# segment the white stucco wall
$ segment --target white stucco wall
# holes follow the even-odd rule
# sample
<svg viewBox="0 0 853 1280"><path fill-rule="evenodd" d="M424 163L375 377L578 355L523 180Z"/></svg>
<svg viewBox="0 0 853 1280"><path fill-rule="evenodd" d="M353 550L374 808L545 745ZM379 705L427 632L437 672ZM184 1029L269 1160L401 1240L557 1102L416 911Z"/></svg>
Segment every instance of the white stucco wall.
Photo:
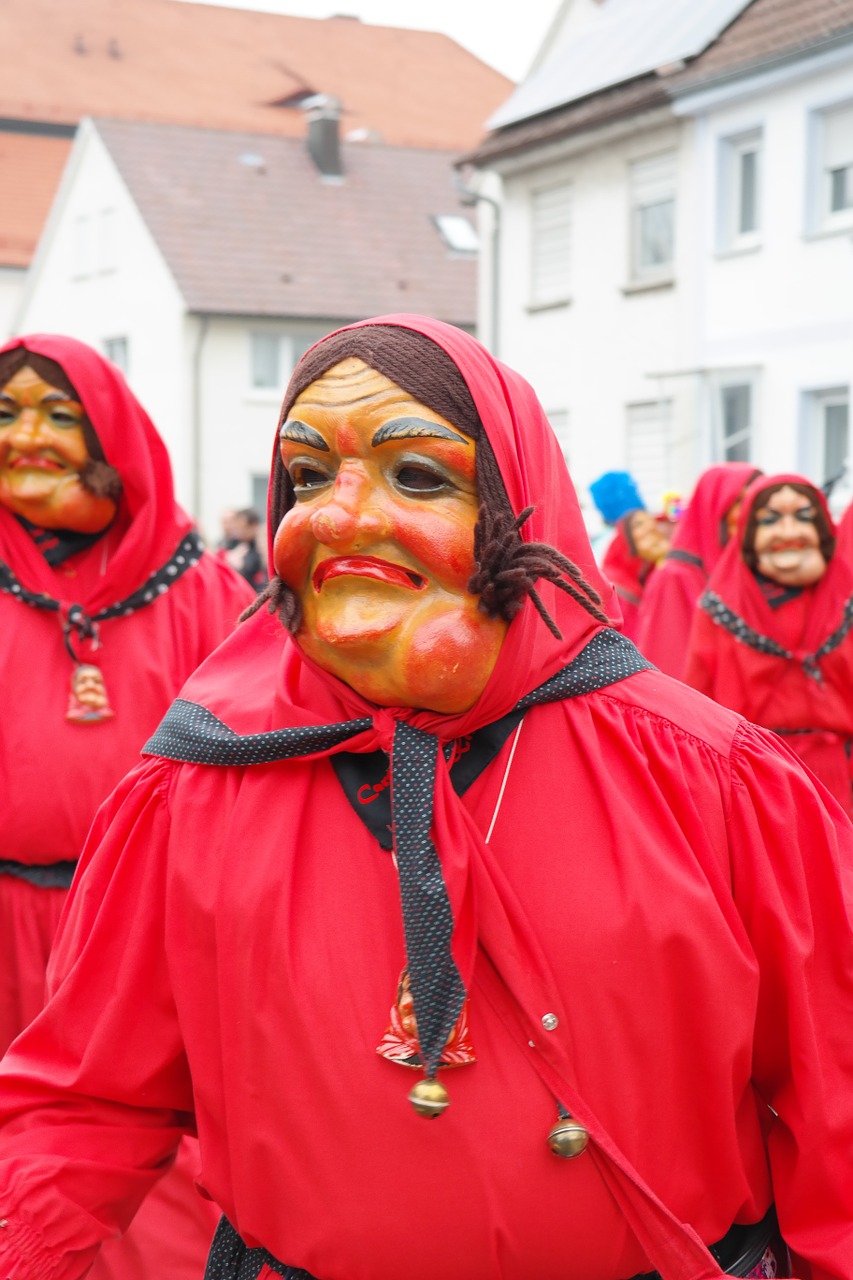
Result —
<svg viewBox="0 0 853 1280"><path fill-rule="evenodd" d="M309 339L318 338L341 322L302 322L290 320L214 317L209 320L202 340L199 370L201 392L198 420L201 425L201 523L207 537L213 541L219 539L221 514L225 509L247 507L257 500L253 491L253 476L268 476L273 445L285 385L291 370L288 360L289 348L285 342L280 387L273 389L256 389L251 386L250 335L256 332L294 338L298 355ZM191 316L187 322L190 363L200 334L199 320Z"/></svg>
<svg viewBox="0 0 853 1280"><path fill-rule="evenodd" d="M798 469L803 463L804 395L823 389L852 385L853 375L853 218L827 234L811 225L809 191L814 186L812 114L832 104L853 100L853 50L835 52L830 60L819 59L694 100L681 103L680 110L695 110L698 184L703 214L697 251L697 271L702 273L702 300L696 365L720 369L731 365L757 369L760 393L754 459L766 470ZM721 150L727 139L759 128L763 134L759 244L744 253L722 251L719 243Z"/></svg>
<svg viewBox="0 0 853 1280"><path fill-rule="evenodd" d="M104 353L106 339L126 337L129 351L128 381L162 434L171 456L179 501L190 507L192 492L192 459L185 412L184 304L178 288L112 160L90 121L81 127L37 251L15 323L16 332L50 331L70 334ZM85 252L80 242L81 220L88 220L89 246Z"/></svg>
<svg viewBox="0 0 853 1280"><path fill-rule="evenodd" d="M14 333L14 328L27 278L27 269L22 267L7 267L0 267L0 341L4 341Z"/></svg>
<svg viewBox="0 0 853 1280"><path fill-rule="evenodd" d="M808 220L810 120L814 111L853 97L853 50L835 50L828 56L749 82L736 82L646 115L499 161L477 181L501 200L500 332L502 357L530 378L547 410L569 420L564 444L582 500L589 509L585 488L599 473L627 465L626 407L656 400L671 402L670 471L673 485L688 494L699 470L719 458L718 409L720 379L743 370L754 373L756 393L752 460L768 471L802 469L810 429L804 406L815 389L851 387L853 373L853 227L816 235ZM637 292L625 288L629 275L630 162L672 147L678 154L677 221L673 286ZM539 310L530 306L531 192L566 180L572 184L572 276L568 304ZM760 243L748 252L722 252L718 231L720 192L720 139L759 127L764 130ZM487 334L492 300L491 280L485 272L480 285L480 328Z"/></svg>
<svg viewBox="0 0 853 1280"><path fill-rule="evenodd" d="M605 470L625 468L625 406L657 400L662 389L648 374L684 367L689 360L695 306L690 268L693 175L689 125L658 114L609 134L604 146L591 136L551 150L547 159L504 165L501 225L501 356L531 380L548 414L569 418L563 444L583 505L589 507L586 485ZM673 284L665 287L631 288L629 166L634 161L671 149L677 154L678 190ZM530 306L531 191L565 181L572 183L571 280L567 304L541 309ZM673 439L680 442L672 450L672 484L685 484L695 469L697 449L691 388L680 383L663 390L673 401ZM487 326L490 291L486 285L481 298L483 327Z"/></svg>

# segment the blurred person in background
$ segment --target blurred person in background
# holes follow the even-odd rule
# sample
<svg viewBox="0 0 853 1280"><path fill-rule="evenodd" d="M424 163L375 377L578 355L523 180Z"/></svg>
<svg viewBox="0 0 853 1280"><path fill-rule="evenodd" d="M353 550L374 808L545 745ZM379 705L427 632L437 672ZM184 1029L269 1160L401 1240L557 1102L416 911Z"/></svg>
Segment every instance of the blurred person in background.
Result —
<svg viewBox="0 0 853 1280"><path fill-rule="evenodd" d="M614 535L605 552L602 562L602 570L605 576L614 586L623 617L623 633L631 640L637 640L640 603L656 566L663 562L669 549L674 524L664 515L654 515L643 509L637 509L620 516L616 522Z"/></svg>
<svg viewBox="0 0 853 1280"><path fill-rule="evenodd" d="M222 523L224 535L219 552L220 557L245 579L256 592L263 590L268 580L258 543L261 521L259 514L251 507L223 514Z"/></svg>
<svg viewBox="0 0 853 1280"><path fill-rule="evenodd" d="M850 763L853 741L853 567L839 551L835 527L822 491L799 475L779 475L757 479L742 498L737 528L699 602L689 641L684 680L718 702L782 736L852 817Z"/></svg>
<svg viewBox="0 0 853 1280"><path fill-rule="evenodd" d="M67 337L39 335L13 339L0 350L0 773L0 831L0 1054L43 1008L48 954L79 856L96 810L139 756L140 749L189 674L230 632L253 595L243 579L204 550L190 520L175 501L169 460L161 438L115 366L86 345ZM197 1274L212 1230L211 1208L193 1190L189 1169L195 1157L185 1145L178 1169L164 1181L126 1240L108 1244L91 1275L100 1279L137 1280L160 1273L160 1254L171 1231L169 1277Z"/></svg>
<svg viewBox="0 0 853 1280"><path fill-rule="evenodd" d="M589 491L604 526L589 539L597 562L601 564L607 549L615 534L617 521L626 513L646 508L633 477L626 471L611 471L603 474L589 485Z"/></svg>
<svg viewBox="0 0 853 1280"><path fill-rule="evenodd" d="M710 467L700 475L686 509L676 525L668 555L655 571L640 605L637 629L637 643L643 653L662 671L677 678L683 678L687 645L696 605L735 527L739 501L747 485L760 473L752 464L726 463Z"/></svg>

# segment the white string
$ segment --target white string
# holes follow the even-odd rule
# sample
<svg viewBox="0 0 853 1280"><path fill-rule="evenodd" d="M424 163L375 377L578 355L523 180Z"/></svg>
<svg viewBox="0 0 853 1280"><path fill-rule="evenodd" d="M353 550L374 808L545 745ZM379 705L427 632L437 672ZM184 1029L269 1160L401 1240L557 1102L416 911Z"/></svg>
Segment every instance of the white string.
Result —
<svg viewBox="0 0 853 1280"><path fill-rule="evenodd" d="M485 838L485 843L489 844L501 806L509 774L513 761L524 720L522 719L519 723L514 735L512 746L505 770L495 808L487 834Z"/></svg>

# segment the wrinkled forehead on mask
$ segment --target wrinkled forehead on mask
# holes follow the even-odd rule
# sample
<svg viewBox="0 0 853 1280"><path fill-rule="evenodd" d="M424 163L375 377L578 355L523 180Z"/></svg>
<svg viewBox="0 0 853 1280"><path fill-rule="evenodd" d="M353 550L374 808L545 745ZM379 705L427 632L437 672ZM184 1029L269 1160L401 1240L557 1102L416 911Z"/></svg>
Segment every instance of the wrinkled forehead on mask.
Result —
<svg viewBox="0 0 853 1280"><path fill-rule="evenodd" d="M470 391L461 373L449 355L427 336L416 331L392 325L369 325L362 328L344 330L323 341L306 354L296 367L286 392L279 425L285 421L294 402L305 389L343 359L355 357L383 375L421 403L436 412L475 440L478 491L481 503L496 503L509 513L510 507L496 461ZM271 525L274 529L292 504L293 496L287 473L276 450L273 473L271 503Z"/></svg>
<svg viewBox="0 0 853 1280"><path fill-rule="evenodd" d="M57 362L45 356L30 351L24 346L18 346L13 349L0 353L0 389L3 389L22 368L29 367L48 384L64 392L72 400L82 403L81 395ZM82 423L83 434L90 457L97 461L105 461L105 456L96 432L86 416Z"/></svg>

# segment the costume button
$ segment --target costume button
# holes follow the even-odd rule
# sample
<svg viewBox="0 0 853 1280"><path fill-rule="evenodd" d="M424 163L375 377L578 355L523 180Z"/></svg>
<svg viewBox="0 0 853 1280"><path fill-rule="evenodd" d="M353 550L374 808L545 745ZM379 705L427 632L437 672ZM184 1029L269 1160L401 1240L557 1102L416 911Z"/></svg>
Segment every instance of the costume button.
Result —
<svg viewBox="0 0 853 1280"><path fill-rule="evenodd" d="M439 1081L432 1079L425 1079L418 1082L409 1093L408 1097L417 1114L429 1118L435 1118L441 1115L449 1104L449 1097L445 1088Z"/></svg>
<svg viewBox="0 0 853 1280"><path fill-rule="evenodd" d="M571 1117L561 1117L549 1132L547 1139L548 1147L554 1155L562 1159L572 1159L583 1153L588 1145L589 1137L588 1131L578 1122Z"/></svg>
<svg viewBox="0 0 853 1280"><path fill-rule="evenodd" d="M553 1031L558 1027L559 1021L556 1015L552 1013L546 1013L541 1020L543 1028L547 1031Z"/></svg>

